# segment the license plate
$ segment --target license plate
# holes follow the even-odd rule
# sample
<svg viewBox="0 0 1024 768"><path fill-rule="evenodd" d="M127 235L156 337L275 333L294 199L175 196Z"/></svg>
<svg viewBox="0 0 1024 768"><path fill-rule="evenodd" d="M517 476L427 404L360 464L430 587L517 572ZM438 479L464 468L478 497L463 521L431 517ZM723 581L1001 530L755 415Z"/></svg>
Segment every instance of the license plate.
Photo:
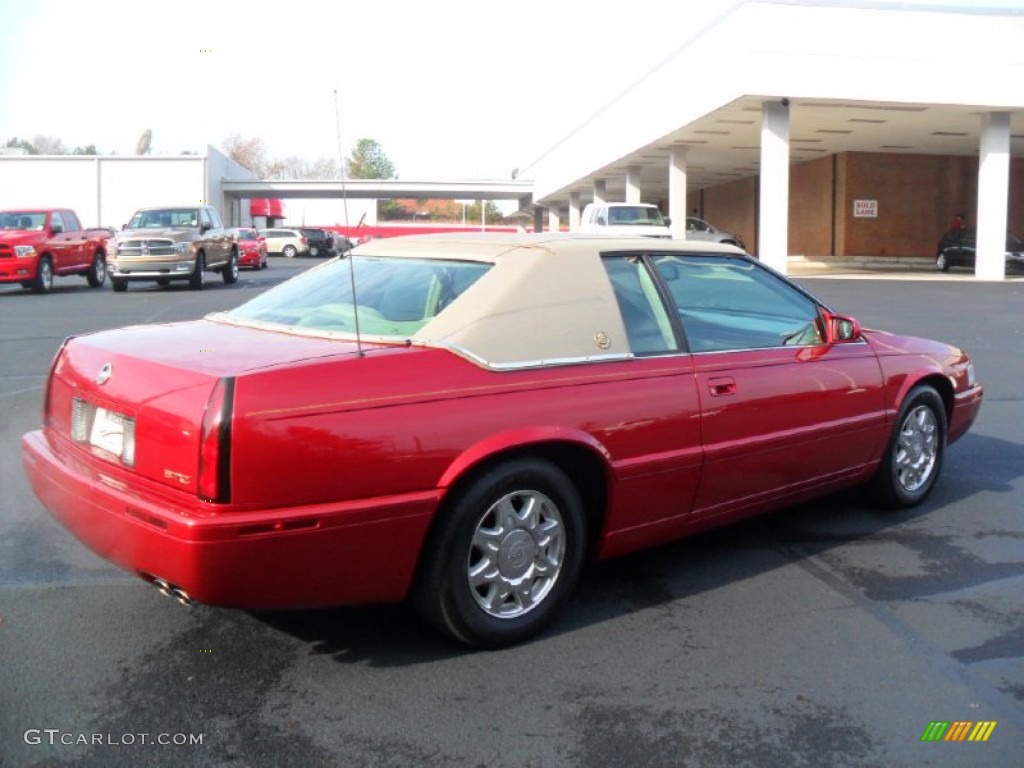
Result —
<svg viewBox="0 0 1024 768"><path fill-rule="evenodd" d="M90 444L118 456L122 455L124 447L126 417L116 412L97 406L89 436Z"/></svg>

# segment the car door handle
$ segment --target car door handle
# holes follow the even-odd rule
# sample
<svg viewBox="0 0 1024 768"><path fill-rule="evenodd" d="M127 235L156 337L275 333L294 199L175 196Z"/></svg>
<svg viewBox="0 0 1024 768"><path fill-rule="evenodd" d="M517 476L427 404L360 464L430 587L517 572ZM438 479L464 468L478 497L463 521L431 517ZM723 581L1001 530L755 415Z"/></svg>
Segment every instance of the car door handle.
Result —
<svg viewBox="0 0 1024 768"><path fill-rule="evenodd" d="M732 395L736 393L736 383L734 379L730 377L716 377L708 380L708 384L711 395L716 396Z"/></svg>

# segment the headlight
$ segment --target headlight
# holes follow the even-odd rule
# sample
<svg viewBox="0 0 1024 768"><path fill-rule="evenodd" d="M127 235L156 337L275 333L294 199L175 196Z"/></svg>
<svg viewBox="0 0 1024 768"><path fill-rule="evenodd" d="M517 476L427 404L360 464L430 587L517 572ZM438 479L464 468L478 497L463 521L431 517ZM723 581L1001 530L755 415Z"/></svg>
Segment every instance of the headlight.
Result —
<svg viewBox="0 0 1024 768"><path fill-rule="evenodd" d="M193 251L193 242L182 242L174 245L174 250L177 255L190 255Z"/></svg>
<svg viewBox="0 0 1024 768"><path fill-rule="evenodd" d="M973 362L969 362L967 366L967 381L968 387L974 387L976 383L976 379L975 368Z"/></svg>
<svg viewBox="0 0 1024 768"><path fill-rule="evenodd" d="M15 256L19 258L25 258L34 256L36 252L33 246L27 245L14 246Z"/></svg>

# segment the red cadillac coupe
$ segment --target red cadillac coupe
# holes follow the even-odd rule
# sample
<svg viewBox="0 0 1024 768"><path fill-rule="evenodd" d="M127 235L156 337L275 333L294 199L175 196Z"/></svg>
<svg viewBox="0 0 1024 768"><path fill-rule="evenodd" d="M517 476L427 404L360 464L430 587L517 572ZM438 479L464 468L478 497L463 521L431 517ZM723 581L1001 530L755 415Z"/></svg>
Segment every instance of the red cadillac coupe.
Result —
<svg viewBox="0 0 1024 768"><path fill-rule="evenodd" d="M374 240L276 287L233 310L196 321L135 327L73 337L57 352L46 392L42 428L23 437L23 462L36 494L53 515L94 551L181 599L256 610L410 600L433 625L468 644L490 648L517 642L541 630L568 597L587 558L609 558L847 487L865 483L887 507L919 504L937 481L946 447L966 433L980 409L983 394L967 354L947 344L862 328L732 246L683 241L505 233L420 236Z"/></svg>

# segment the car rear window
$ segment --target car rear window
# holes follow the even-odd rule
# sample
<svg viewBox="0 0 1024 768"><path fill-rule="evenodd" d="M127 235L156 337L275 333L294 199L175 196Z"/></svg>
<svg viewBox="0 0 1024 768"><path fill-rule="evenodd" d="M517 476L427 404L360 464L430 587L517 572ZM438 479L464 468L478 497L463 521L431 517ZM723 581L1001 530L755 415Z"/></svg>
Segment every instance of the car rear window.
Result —
<svg viewBox="0 0 1024 768"><path fill-rule="evenodd" d="M490 268L491 264L469 261L355 256L350 259L333 261L299 275L225 314L228 320L275 324L302 329L349 333L355 333L357 313L360 333L367 336L407 339L440 313L472 285Z"/></svg>

